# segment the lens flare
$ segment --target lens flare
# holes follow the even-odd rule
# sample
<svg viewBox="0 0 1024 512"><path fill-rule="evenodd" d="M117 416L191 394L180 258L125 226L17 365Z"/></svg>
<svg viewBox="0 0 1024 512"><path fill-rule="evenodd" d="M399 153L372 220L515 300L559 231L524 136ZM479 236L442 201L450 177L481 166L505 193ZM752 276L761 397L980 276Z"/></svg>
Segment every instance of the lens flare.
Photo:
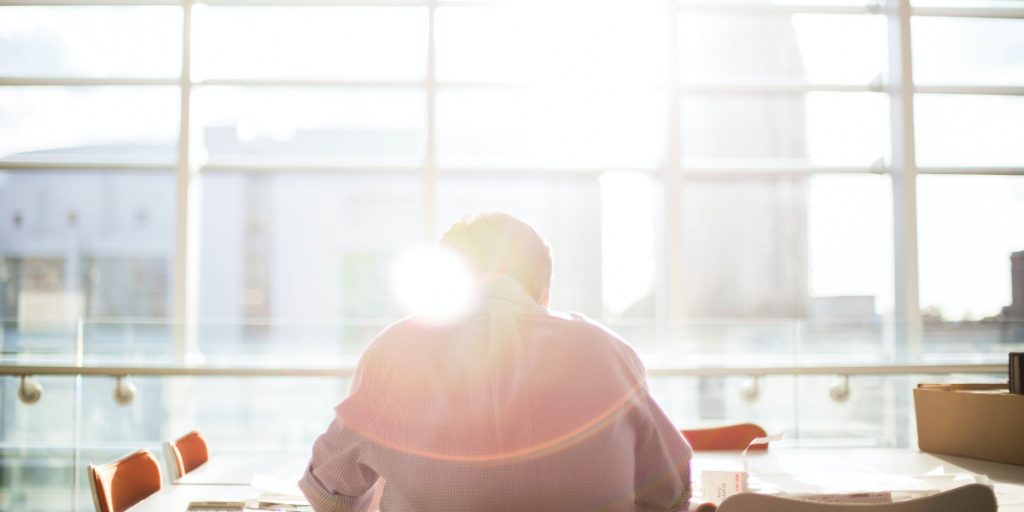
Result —
<svg viewBox="0 0 1024 512"><path fill-rule="evenodd" d="M400 307L408 314L416 315L422 321L434 324L451 323L466 315L475 304L475 290L474 281L467 265L458 255L447 249L429 248L418 248L399 259L393 270L392 279L393 291Z"/></svg>

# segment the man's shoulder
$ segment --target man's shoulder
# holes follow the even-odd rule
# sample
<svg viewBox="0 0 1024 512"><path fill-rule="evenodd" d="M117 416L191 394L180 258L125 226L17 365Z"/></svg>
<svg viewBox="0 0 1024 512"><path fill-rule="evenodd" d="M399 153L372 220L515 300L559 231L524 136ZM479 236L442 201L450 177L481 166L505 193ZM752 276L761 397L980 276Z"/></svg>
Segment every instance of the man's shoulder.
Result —
<svg viewBox="0 0 1024 512"><path fill-rule="evenodd" d="M584 314L577 312L567 311L569 312L552 312L551 317L560 319L565 322L571 328L590 334L595 337L601 337L620 342L625 342L620 336L604 325L597 321L592 319Z"/></svg>
<svg viewBox="0 0 1024 512"><path fill-rule="evenodd" d="M412 349L433 345L430 341L435 341L450 336L461 328L461 324L434 324L425 322L414 316L408 316L386 326L377 334L364 351L363 358L376 356L383 357L391 357L407 353Z"/></svg>
<svg viewBox="0 0 1024 512"><path fill-rule="evenodd" d="M606 326L579 313L568 312L553 314L551 319L560 325L548 341L555 342L561 347L561 354L573 357L581 364L585 361L604 371L614 372L624 369L631 375L631 379L643 379L646 374L645 368L633 346ZM551 347L549 343L544 347Z"/></svg>
<svg viewBox="0 0 1024 512"><path fill-rule="evenodd" d="M606 326L578 312L552 312L550 316L556 324L560 324L561 328L573 333L578 338L592 344L602 345L612 349L633 352L632 346L623 338Z"/></svg>
<svg viewBox="0 0 1024 512"><path fill-rule="evenodd" d="M549 311L542 315L530 315L528 323L534 327L546 332L548 340L560 340L567 343L576 342L585 344L588 350L593 351L605 350L628 354L635 358L635 351L629 343L609 328L583 314L576 312ZM411 316L392 323L380 331L364 352L364 357L377 355L382 357L404 353L414 346L423 345L426 340L446 339L465 328L466 324L438 325L425 323Z"/></svg>
<svg viewBox="0 0 1024 512"><path fill-rule="evenodd" d="M367 347L364 354L384 351L397 344L401 344L405 341L415 339L424 335L426 331L426 326L420 322L417 322L414 317L407 317L396 321L384 327L374 338Z"/></svg>

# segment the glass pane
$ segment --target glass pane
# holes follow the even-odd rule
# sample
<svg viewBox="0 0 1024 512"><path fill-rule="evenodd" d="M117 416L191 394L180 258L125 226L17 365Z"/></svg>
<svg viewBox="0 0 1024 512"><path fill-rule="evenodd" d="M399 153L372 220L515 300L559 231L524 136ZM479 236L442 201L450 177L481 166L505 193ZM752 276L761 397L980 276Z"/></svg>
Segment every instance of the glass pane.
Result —
<svg viewBox="0 0 1024 512"><path fill-rule="evenodd" d="M735 422L755 422L771 432L786 430L787 438L794 435L803 437L803 426L796 430L794 422L797 417L797 393L795 378L790 376L773 376L760 379L758 400L744 400L741 389L747 379L735 377L648 377L651 394L675 425L686 429L719 426Z"/></svg>
<svg viewBox="0 0 1024 512"><path fill-rule="evenodd" d="M1024 84L1024 20L1014 19L915 17L912 24L914 79L919 83L987 84Z"/></svg>
<svg viewBox="0 0 1024 512"><path fill-rule="evenodd" d="M119 6L59 6L31 7L12 6L0 8L0 75L47 77L61 76L86 77L162 77L175 78L181 73L181 8L170 6L127 7Z"/></svg>
<svg viewBox="0 0 1024 512"><path fill-rule="evenodd" d="M427 10L420 7L267 7L198 5L195 9L195 78L326 78L349 79L419 79L424 76L426 60Z"/></svg>
<svg viewBox="0 0 1024 512"><path fill-rule="evenodd" d="M923 175L918 177L919 256L920 264L920 303L926 318L950 320L979 320L1016 311L1017 319L1023 319L1024 304L1015 304L1011 295L1011 254L1024 250L1024 177L978 176L933 176ZM1003 312L1012 302L1015 310ZM1018 285L1024 287L1018 274Z"/></svg>
<svg viewBox="0 0 1024 512"><path fill-rule="evenodd" d="M8 87L0 89L0 146L0 159L67 162L74 161L113 161L174 163L176 157L179 126L180 91L173 87Z"/></svg>
<svg viewBox="0 0 1024 512"><path fill-rule="evenodd" d="M672 313L683 318L708 319L762 318L807 318L821 322L877 323L891 306L891 203L888 178L880 176L848 176L816 175L751 178L724 177L718 178L687 177L681 190L682 221L681 289L675 291L680 309Z"/></svg>
<svg viewBox="0 0 1024 512"><path fill-rule="evenodd" d="M174 177L170 174L48 172L44 173L0 173L0 292L0 317L15 319L21 323L72 321L80 317L161 318L170 314L171 258L174 235Z"/></svg>
<svg viewBox="0 0 1024 512"><path fill-rule="evenodd" d="M883 16L799 14L784 16L764 15L746 16L682 13L679 18L679 79L684 82L705 82L711 80L748 80L752 77L813 82L868 83L886 68L886 42L885 21Z"/></svg>
<svg viewBox="0 0 1024 512"><path fill-rule="evenodd" d="M810 316L816 319L841 320L878 320L876 314L883 314L892 308L892 195L889 177L876 175L813 175L808 181L806 212L809 274Z"/></svg>
<svg viewBox="0 0 1024 512"><path fill-rule="evenodd" d="M438 162L446 166L465 166L484 165L509 167L528 166L555 167L591 166L613 169L617 167L653 167L662 160L667 120L667 95L653 90L475 90L440 90L437 99Z"/></svg>
<svg viewBox="0 0 1024 512"><path fill-rule="evenodd" d="M904 447L911 446L907 436L910 426L912 407L901 406L910 400L910 390L920 381L904 376L858 376L850 380L848 398L844 401L836 401L830 397L830 390L837 378L833 376L812 376L802 375L794 378L794 401L799 405L793 416L799 420L798 437L808 445L814 443L853 446Z"/></svg>
<svg viewBox="0 0 1024 512"><path fill-rule="evenodd" d="M334 321L395 319L404 314L396 305L389 284L394 260L422 241L422 178L414 174L398 176L217 173L204 176L199 311L203 318L242 318L282 320L317 319ZM216 332L220 339L246 335L243 329L234 332Z"/></svg>
<svg viewBox="0 0 1024 512"><path fill-rule="evenodd" d="M682 145L684 157L694 166L707 159L748 160L778 159L815 165L869 165L888 155L888 102L885 95L873 93L835 93L815 92L804 94L778 94L755 96L723 95L697 95L683 97Z"/></svg>
<svg viewBox="0 0 1024 512"><path fill-rule="evenodd" d="M262 449L270 460L279 459L283 464L273 468L272 476L293 481L301 475L305 468L301 465L295 466L295 460L306 462L307 457L295 457L295 453L308 452L313 443L334 417L332 407L348 395L349 385L348 379L334 378L195 378L177 387L195 400L187 403L167 403L161 404L169 410L163 423L179 422L181 433L193 428L202 431L212 445L227 451L251 452ZM286 404L293 413L280 415L282 404ZM170 388L176 384L173 379L164 379L164 386ZM279 355L287 355L282 343ZM246 349L236 348L237 353ZM288 456L280 457L286 451Z"/></svg>
<svg viewBox="0 0 1024 512"><path fill-rule="evenodd" d="M21 379L5 376L0 381L0 410L4 428L0 429L0 475L0 508L7 510L26 510L50 512L74 510L73 494L75 435L74 417L75 407L75 379L61 376L45 376L34 378L43 388L43 394L39 402L29 405L19 402L17 390ZM88 488L87 480L80 481Z"/></svg>
<svg viewBox="0 0 1024 512"><path fill-rule="evenodd" d="M1024 122L1024 97L918 94L915 98L915 124L917 147L917 163L922 166L990 165L995 166L1024 165Z"/></svg>
<svg viewBox="0 0 1024 512"><path fill-rule="evenodd" d="M425 102L423 93L416 89L320 89L204 87L196 91L194 116L208 160L213 163L258 162L377 164L417 165L422 157L425 143Z"/></svg>
<svg viewBox="0 0 1024 512"><path fill-rule="evenodd" d="M659 286L661 273L659 249L662 245L660 228L663 209L663 188L659 179L650 174L631 172L606 172L599 177L601 212L600 222L601 226L601 295L604 319L625 336L627 329L632 343L639 348L643 344L657 341L652 320L657 316L657 301L661 293Z"/></svg>
<svg viewBox="0 0 1024 512"><path fill-rule="evenodd" d="M442 80L538 82L591 81L605 83L615 82L664 83L670 78L665 73L669 66L669 25L663 21L666 10L636 6L587 4L584 11L577 5L545 5L543 10L525 8L443 7L437 11L437 77Z"/></svg>

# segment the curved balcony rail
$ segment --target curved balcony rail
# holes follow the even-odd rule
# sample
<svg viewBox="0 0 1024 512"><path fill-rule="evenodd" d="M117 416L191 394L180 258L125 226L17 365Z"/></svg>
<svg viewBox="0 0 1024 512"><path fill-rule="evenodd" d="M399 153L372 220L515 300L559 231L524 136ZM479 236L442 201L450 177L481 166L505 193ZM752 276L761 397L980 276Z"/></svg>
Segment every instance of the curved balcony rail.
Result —
<svg viewBox="0 0 1024 512"><path fill-rule="evenodd" d="M0 375L21 377L17 395L24 404L32 404L40 400L43 393L43 387L33 379L37 376L105 376L116 378L113 396L115 401L122 405L131 403L137 392L129 377L275 377L298 378L350 378L356 370L354 365L339 367L318 367L194 366L141 366L107 365L84 366L74 365L0 364ZM833 401L844 402L850 395L850 376L949 375L953 374L978 375L1006 375L1008 366L997 364L888 364L880 365L716 367L656 367L647 369L650 378L693 377L747 377L739 391L740 395L748 402L756 401L760 397L759 379L766 376L810 376L833 375L838 378L829 385L828 392Z"/></svg>
<svg viewBox="0 0 1024 512"><path fill-rule="evenodd" d="M89 463L104 462L142 447L160 450L160 442L196 428L204 432L219 452L284 449L305 451L330 420L333 406L345 396L361 351L388 321L379 319L338 322L206 321L187 326L160 320L89 320L49 323L0 320L0 510L90 510L85 468ZM1005 321L924 323L920 339L898 339L899 330L878 317L862 321L831 322L785 319L668 322L648 320L606 320L602 322L633 344L647 366L651 393L675 423L692 428L741 421L755 421L772 430L787 430L787 443L803 446L907 447L916 445L912 390L918 382L1005 382L1007 352L1024 350L1024 323Z"/></svg>
<svg viewBox="0 0 1024 512"><path fill-rule="evenodd" d="M351 377L356 369L354 365L339 367L307 367L211 366L142 366L108 365L77 366L73 365L0 364L0 375L27 376L43 375L82 376L107 376L111 377L132 376L257 377ZM715 377L738 376L757 377L771 375L832 375L847 376L870 375L1005 374L1008 368L1005 364L883 364L879 365L781 366L713 367L650 367L647 374L651 377Z"/></svg>

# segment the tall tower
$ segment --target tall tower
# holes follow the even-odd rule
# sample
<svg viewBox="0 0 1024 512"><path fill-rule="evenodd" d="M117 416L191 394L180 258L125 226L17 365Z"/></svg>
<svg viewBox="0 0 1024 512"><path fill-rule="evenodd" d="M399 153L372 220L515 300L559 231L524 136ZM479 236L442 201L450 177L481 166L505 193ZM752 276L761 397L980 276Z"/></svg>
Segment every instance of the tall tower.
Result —
<svg viewBox="0 0 1024 512"><path fill-rule="evenodd" d="M1003 316L1008 319L1024 319L1024 251L1018 251L1011 254L1010 258L1011 262L1011 275L1012 303L1003 308Z"/></svg>
<svg viewBox="0 0 1024 512"><path fill-rule="evenodd" d="M677 290L681 311L672 311L673 316L688 319L802 317L807 315L809 282L808 267L807 184L806 176L724 176L694 175L683 178L681 195L682 289ZM802 161L807 157L804 97L800 94L772 93L760 95L713 94L684 97L682 145L686 162L729 162ZM693 43L683 56L698 73L727 80L746 79L750 77L804 77L805 67L790 16L741 18L724 17L711 20L713 29L702 29L700 24L693 24Z"/></svg>

